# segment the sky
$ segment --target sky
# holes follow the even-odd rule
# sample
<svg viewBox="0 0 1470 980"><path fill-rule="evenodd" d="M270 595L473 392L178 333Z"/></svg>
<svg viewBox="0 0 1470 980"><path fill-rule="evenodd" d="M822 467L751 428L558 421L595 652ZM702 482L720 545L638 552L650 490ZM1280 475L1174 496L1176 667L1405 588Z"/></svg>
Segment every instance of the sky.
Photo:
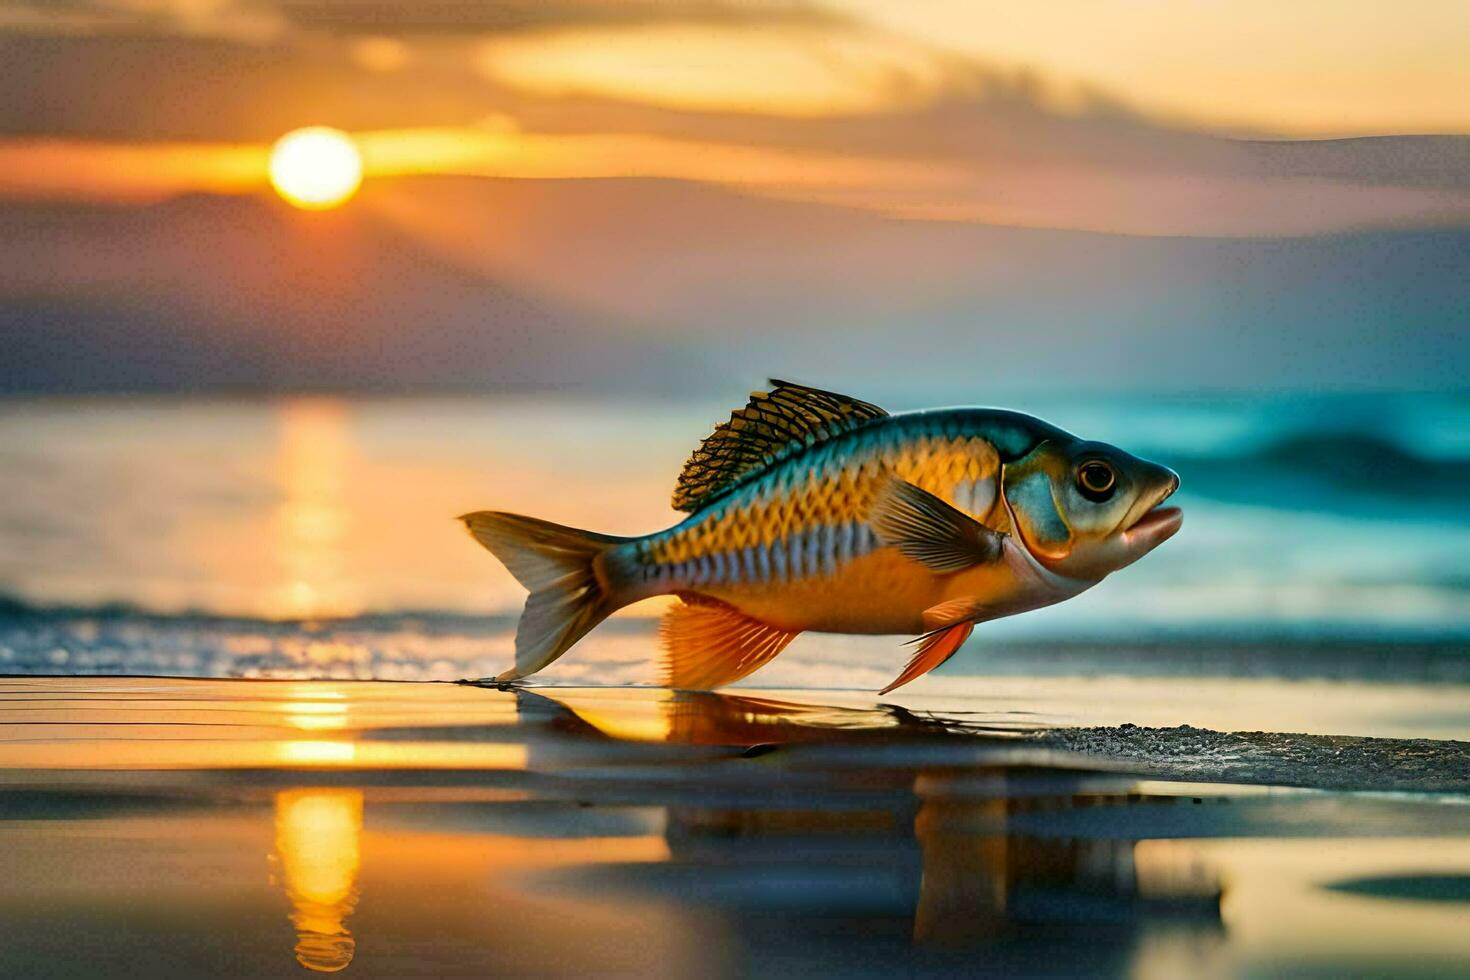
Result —
<svg viewBox="0 0 1470 980"><path fill-rule="evenodd" d="M255 268L256 298L309 348L336 333L311 321L313 309L370 320L388 308L446 337L444 351L491 351L509 367L491 380L597 379L597 366L561 361L545 336L591 337L602 360L665 355L680 366L722 360L731 330L750 330L772 346L769 361L817 359L836 332L876 337L916 328L927 343L1011 340L1015 323L1051 339L1082 336L1081 310L1121 345L1172 326L1181 336L1175 383L1242 384L1265 355L1286 365L1260 374L1274 384L1448 385L1462 366L1453 337L1465 318L1460 234L1470 220L1470 12L1448 0L1398 4L1352 0L1005 4L984 2L581 0L0 0L0 209L19 233L0 243L0 320L32 358L1 389L148 385L144 369L63 378L45 336L163 338L164 321L198 349L252 349L239 263ZM336 213L306 217L278 209L267 171L274 141L305 125L345 131L362 154L363 190ZM329 374L341 385L445 384L456 371L403 363L402 353L374 366L344 354ZM220 383L298 383L253 352L260 369L220 374ZM303 236L325 267L313 276L280 264ZM355 267L366 298L354 307L329 278ZM1334 334L1354 339L1359 358L1312 358ZM507 333L465 341L477 305ZM236 260L215 269L189 245L205 237ZM1062 357L1079 377L1104 343ZM1273 259L1284 251L1302 266L1289 282ZM1118 367L1118 383L1145 382L1137 365ZM171 374L215 376L187 358ZM1248 338L1244 350L1215 351L1231 335ZM1355 250L1332 236L1378 236ZM1294 346L1266 342L1285 328Z"/></svg>
<svg viewBox="0 0 1470 980"><path fill-rule="evenodd" d="M0 46L11 82L0 107L0 191L14 197L145 201L189 191L244 191L261 187L267 146L288 129L324 122L364 135L368 176L444 173L531 178L647 176L708 181L761 193L836 201L908 216L1167 233L1293 231L1465 212L1463 153L1450 188L1397 183L1366 194L1345 193L1320 176L1253 167L1198 134L1300 137L1470 133L1470 18L1457 3L1238 2L1093 4L679 2L675 0L512 2L370 0L11 0L0 3ZM1144 197L1175 216L1118 214L1120 197L1132 208ZM1221 208L1258 210L1257 221L1229 220L1207 210ZM1206 212L1182 221L1178 209Z"/></svg>

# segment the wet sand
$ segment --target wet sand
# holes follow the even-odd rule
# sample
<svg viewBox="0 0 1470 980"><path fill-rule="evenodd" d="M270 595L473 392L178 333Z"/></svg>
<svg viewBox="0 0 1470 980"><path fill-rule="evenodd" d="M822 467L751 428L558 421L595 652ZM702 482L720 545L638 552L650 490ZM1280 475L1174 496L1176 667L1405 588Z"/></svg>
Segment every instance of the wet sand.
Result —
<svg viewBox="0 0 1470 980"><path fill-rule="evenodd" d="M882 975L1463 975L1470 960L1470 761L1461 688L1439 701L1409 690L1324 699L1316 687L1188 689L1197 702L1167 712L1144 682L1010 679L966 700L923 692L886 706L855 692L771 691L682 696L649 689L492 689L454 684L80 677L0 678L0 964L7 975L300 975L304 969L365 975ZM1229 734L1255 719L1276 712L1270 732Z"/></svg>

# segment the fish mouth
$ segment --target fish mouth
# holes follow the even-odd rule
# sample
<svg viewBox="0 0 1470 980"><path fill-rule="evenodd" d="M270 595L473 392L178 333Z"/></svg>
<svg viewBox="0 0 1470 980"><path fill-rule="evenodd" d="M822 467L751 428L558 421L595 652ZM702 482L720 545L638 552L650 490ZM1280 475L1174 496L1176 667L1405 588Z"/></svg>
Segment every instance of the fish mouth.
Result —
<svg viewBox="0 0 1470 980"><path fill-rule="evenodd" d="M1124 527L1124 537L1130 541L1148 542L1151 548L1168 539L1182 527L1183 514L1181 508L1174 506L1162 506L1164 502L1176 492L1180 485L1179 475L1170 472L1171 479L1145 511Z"/></svg>
<svg viewBox="0 0 1470 980"><path fill-rule="evenodd" d="M1138 536L1157 537L1161 540L1173 535L1182 525L1183 516L1182 509L1176 506L1159 506L1147 512L1124 532L1130 537Z"/></svg>

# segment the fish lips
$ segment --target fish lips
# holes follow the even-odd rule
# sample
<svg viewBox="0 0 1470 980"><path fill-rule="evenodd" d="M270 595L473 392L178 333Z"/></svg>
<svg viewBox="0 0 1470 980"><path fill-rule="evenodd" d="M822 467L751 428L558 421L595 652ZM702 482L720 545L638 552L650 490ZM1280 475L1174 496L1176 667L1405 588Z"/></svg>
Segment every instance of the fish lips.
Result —
<svg viewBox="0 0 1470 980"><path fill-rule="evenodd" d="M1183 519L1182 509L1176 506L1158 507L1148 512L1134 524L1123 532L1126 540L1131 543L1146 539L1153 543L1149 547L1154 547L1176 534L1182 525Z"/></svg>
<svg viewBox="0 0 1470 980"><path fill-rule="evenodd" d="M1131 561L1135 561L1169 539L1180 530L1183 520L1183 512L1178 506L1161 506L1179 487L1179 477L1170 471L1170 480L1151 501L1147 501L1140 514L1126 525L1121 535Z"/></svg>

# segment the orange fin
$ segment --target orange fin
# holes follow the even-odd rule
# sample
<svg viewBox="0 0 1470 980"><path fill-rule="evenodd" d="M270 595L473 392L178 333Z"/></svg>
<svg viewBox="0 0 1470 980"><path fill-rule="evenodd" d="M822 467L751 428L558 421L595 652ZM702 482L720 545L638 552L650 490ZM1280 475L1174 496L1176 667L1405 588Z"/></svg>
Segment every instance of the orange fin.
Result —
<svg viewBox="0 0 1470 980"><path fill-rule="evenodd" d="M880 691L880 695L886 694L934 669L952 656L972 633L975 624L967 621L944 627L923 635L918 641L918 650L896 679Z"/></svg>
<svg viewBox="0 0 1470 980"><path fill-rule="evenodd" d="M981 611L979 605L975 600L967 598L957 598L933 606L923 612L922 617L923 624L926 631L934 631L955 625L962 621L973 621Z"/></svg>
<svg viewBox="0 0 1470 980"><path fill-rule="evenodd" d="M666 612L660 627L660 636L666 655L663 683L670 688L690 690L709 690L725 686L750 674L778 655L797 634L755 620L729 605L711 600L686 601Z"/></svg>

